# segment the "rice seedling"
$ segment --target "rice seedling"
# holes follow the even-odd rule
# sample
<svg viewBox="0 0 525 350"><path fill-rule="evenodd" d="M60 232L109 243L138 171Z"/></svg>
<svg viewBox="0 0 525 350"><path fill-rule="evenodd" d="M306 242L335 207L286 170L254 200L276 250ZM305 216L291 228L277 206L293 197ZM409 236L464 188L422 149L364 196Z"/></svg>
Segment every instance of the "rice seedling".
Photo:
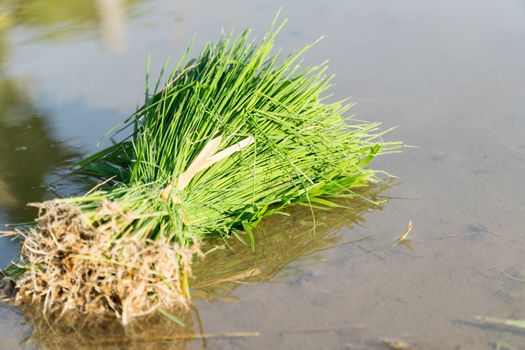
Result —
<svg viewBox="0 0 525 350"><path fill-rule="evenodd" d="M301 204L311 208L329 208L339 206L328 197L356 197L354 190L376 180L375 171L365 167L378 155L398 151L402 143L383 142L379 124L345 119L342 115L352 106L345 102L329 102L327 93L332 77L327 75L326 63L311 67L303 67L299 59L312 45L285 56L273 54L274 41L285 22L278 24L276 18L270 30L259 43L252 42L249 29L237 37L232 34L224 35L214 43L207 44L194 59L189 48L162 85L160 78L152 89L147 82L145 103L121 125L110 132L112 138L122 140L78 163L76 170L103 181L86 195L53 200L34 204L40 211L35 225L20 231L24 239L14 281L18 290L15 300L19 303L41 303L45 313L62 316L71 311L87 314L111 315L126 324L135 317L149 314L160 309L187 308L190 301L189 280L193 260L202 256L201 244L212 238L233 236L254 250L256 240L252 230L265 217L291 205Z"/></svg>

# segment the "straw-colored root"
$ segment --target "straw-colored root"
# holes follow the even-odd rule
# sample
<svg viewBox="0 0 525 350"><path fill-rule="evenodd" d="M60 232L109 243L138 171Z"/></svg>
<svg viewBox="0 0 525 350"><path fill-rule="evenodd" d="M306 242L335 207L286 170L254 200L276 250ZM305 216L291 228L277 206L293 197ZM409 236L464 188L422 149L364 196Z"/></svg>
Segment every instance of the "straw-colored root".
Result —
<svg viewBox="0 0 525 350"><path fill-rule="evenodd" d="M115 239L108 225L104 225L104 230L88 225L81 212L76 206L49 201L38 205L40 210L38 224L22 233L25 237L21 250L21 261L28 269L21 279L16 282L17 293L15 299L17 305L40 304L46 314L60 317L68 312L105 317L115 317L125 324L136 317L152 313L160 307L167 309L186 308L188 303L186 292L186 279L191 273L192 256L199 251L198 247L186 248L163 242L125 237Z"/></svg>

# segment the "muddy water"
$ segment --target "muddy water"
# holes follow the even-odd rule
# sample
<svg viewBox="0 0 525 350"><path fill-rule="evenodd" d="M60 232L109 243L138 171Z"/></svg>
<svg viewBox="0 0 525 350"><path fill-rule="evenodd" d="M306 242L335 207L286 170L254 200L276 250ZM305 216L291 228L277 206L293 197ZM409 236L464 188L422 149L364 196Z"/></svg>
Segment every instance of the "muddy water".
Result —
<svg viewBox="0 0 525 350"><path fill-rule="evenodd" d="M320 214L316 236L312 236L309 216L299 210L290 218L273 218L259 232L259 252L253 256L241 250L237 256L218 250L214 259L215 271L202 267L195 285L197 314L186 332L213 334L259 332L259 336L209 338L206 342L166 340L140 334L133 340L140 348L289 349L385 349L384 339L398 339L421 349L494 349L505 343L512 349L525 348L525 333L475 323L475 316L525 319L525 247L524 243L525 171L525 6L524 0L405 1L369 0L341 1L265 1L85 0L66 3L52 0L18 1L0 0L0 224L29 220L34 213L23 204L51 197L72 185L53 185L62 174L64 165L78 154L90 152L104 131L132 112L142 99L146 53L151 54L153 75L170 55L175 60L196 32L196 46L215 38L221 29L252 27L260 37L280 6L289 21L278 43L288 51L325 34L325 39L306 58L307 63L330 58L332 72L336 73L335 97L351 96L358 103L353 110L360 118L382 121L386 127L400 126L387 137L418 146L402 154L380 159L374 165L400 177L398 183L373 195L390 198L380 209L357 206L347 211ZM131 348L130 340L120 336L105 340L101 334L47 337L35 337L33 343L24 341L33 331L18 311L5 307L0 308L0 349L59 348L76 341L86 348ZM411 247L392 246L393 239L404 231L410 219L414 224ZM0 261L3 266L16 255L16 242L1 240ZM283 239L280 232L290 232L295 239ZM164 331L162 337L177 333Z"/></svg>

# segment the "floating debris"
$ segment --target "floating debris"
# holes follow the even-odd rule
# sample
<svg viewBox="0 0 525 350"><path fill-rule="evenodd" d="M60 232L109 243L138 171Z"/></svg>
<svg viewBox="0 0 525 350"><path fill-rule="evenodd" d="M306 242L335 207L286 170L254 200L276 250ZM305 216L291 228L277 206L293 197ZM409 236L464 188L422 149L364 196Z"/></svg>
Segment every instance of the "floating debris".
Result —
<svg viewBox="0 0 525 350"><path fill-rule="evenodd" d="M398 237L394 243L395 244L404 244L409 243L410 239L408 237L413 228L412 220L411 219L408 223L407 228L401 235L399 238Z"/></svg>
<svg viewBox="0 0 525 350"><path fill-rule="evenodd" d="M383 339L382 343L387 346L390 350L410 350L411 348L409 344L405 342L400 340L390 339Z"/></svg>

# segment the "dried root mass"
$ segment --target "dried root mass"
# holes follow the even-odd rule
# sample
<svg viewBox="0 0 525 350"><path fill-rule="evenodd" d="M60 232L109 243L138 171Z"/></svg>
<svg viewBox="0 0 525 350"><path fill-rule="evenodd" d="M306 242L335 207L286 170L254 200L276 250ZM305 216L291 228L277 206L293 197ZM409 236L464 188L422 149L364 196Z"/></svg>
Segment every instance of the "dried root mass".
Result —
<svg viewBox="0 0 525 350"><path fill-rule="evenodd" d="M20 305L28 302L41 303L45 313L61 316L67 312L94 315L116 317L126 324L135 317L149 314L160 307L168 309L187 307L186 290L186 277L191 275L191 263L193 255L200 252L198 246L187 248L148 239L139 239L131 237L113 238L114 232L107 226L102 230L86 223L82 213L73 205L50 201L38 204L40 210L38 224L22 233L25 237L21 251L21 259L28 270L16 283L17 292L16 301Z"/></svg>

